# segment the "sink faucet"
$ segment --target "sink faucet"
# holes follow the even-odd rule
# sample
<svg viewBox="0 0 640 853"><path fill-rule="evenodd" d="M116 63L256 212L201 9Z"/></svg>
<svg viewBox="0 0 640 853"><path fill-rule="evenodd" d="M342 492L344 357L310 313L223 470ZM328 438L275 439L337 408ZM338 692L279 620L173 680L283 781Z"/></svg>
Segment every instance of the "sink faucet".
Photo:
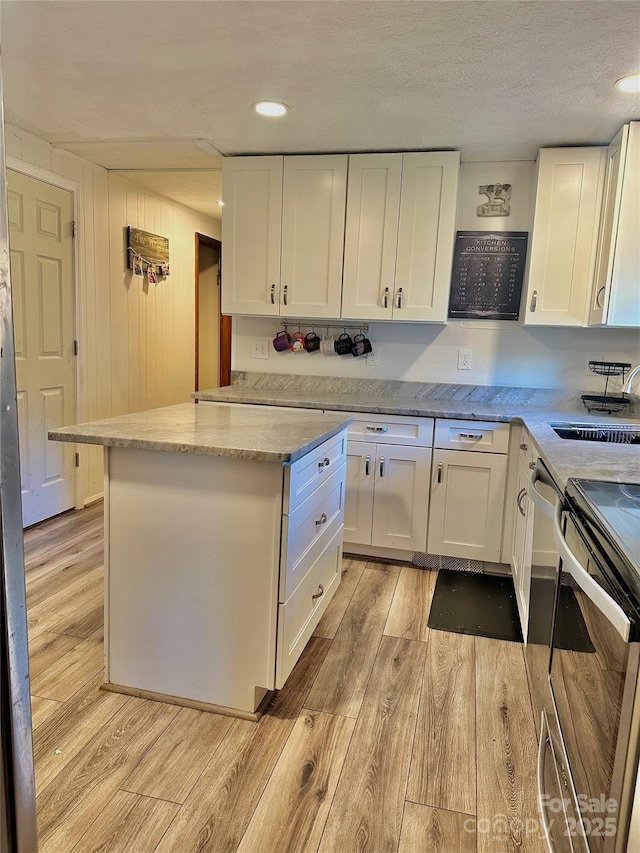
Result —
<svg viewBox="0 0 640 853"><path fill-rule="evenodd" d="M623 388L623 393L630 394L634 378L640 373L640 364L638 364L631 372L628 376Z"/></svg>

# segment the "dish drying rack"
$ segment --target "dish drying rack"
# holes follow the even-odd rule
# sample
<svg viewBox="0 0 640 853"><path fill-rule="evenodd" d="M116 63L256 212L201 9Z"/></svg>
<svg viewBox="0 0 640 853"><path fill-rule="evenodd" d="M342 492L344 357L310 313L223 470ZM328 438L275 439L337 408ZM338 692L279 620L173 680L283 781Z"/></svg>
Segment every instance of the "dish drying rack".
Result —
<svg viewBox="0 0 640 853"><path fill-rule="evenodd" d="M624 377L631 367L630 363L598 361L589 361L588 366L593 373L605 377L604 393L600 395L594 395L586 394L581 396L583 404L588 412L606 412L610 414L622 412L629 408L631 401L629 396L623 393L619 395L608 394L609 379L614 376Z"/></svg>
<svg viewBox="0 0 640 853"><path fill-rule="evenodd" d="M640 431L637 426L630 424L621 424L579 424L576 429L577 436L583 439L603 440L608 443L629 444L634 443L640 436Z"/></svg>

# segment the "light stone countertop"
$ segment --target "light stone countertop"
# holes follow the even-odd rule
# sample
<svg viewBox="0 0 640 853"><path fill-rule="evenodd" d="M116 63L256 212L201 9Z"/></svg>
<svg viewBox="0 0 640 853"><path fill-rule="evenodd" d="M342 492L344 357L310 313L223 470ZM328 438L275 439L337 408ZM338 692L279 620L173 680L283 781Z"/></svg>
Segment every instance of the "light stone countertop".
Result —
<svg viewBox="0 0 640 853"><path fill-rule="evenodd" d="M276 411L268 408L257 409L185 403L57 429L49 432L49 440L201 455L223 456L283 463L291 463L336 434L351 422L347 414L325 415L315 412L304 413Z"/></svg>
<svg viewBox="0 0 640 853"><path fill-rule="evenodd" d="M638 423L640 418L623 418L601 414L589 414L580 403L570 397L565 405L540 401L528 406L522 399L495 401L481 401L407 397L365 393L314 393L292 389L270 389L239 386L227 387L198 392L192 395L204 401L229 402L342 411L509 422L525 425L559 487L564 488L571 477L632 483L640 483L640 445L623 445L560 439L548 424L557 421L571 421L585 423Z"/></svg>

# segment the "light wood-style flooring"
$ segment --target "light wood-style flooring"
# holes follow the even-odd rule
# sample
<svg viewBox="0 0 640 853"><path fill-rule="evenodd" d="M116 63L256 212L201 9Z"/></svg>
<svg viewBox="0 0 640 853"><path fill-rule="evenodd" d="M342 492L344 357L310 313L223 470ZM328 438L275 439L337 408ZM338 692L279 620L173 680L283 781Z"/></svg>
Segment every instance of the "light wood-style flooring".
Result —
<svg viewBox="0 0 640 853"><path fill-rule="evenodd" d="M258 724L100 690L103 656L103 547L102 504L77 512L68 513L25 531L25 542L39 839L41 853L201 853L316 853L503 853L545 853L536 808L536 742L521 645L430 630L426 625L436 572L345 558L343 582L292 675Z"/></svg>

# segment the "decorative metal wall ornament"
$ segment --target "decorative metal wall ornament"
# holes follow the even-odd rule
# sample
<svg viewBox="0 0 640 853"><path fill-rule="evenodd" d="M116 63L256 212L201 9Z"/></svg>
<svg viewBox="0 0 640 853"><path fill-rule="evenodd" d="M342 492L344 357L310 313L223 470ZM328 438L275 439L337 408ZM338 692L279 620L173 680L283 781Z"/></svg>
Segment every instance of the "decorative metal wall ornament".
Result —
<svg viewBox="0 0 640 853"><path fill-rule="evenodd" d="M510 210L511 184L498 184L482 185L479 186L479 194L487 195L488 201L478 206L477 211L477 217L484 217L509 216Z"/></svg>

